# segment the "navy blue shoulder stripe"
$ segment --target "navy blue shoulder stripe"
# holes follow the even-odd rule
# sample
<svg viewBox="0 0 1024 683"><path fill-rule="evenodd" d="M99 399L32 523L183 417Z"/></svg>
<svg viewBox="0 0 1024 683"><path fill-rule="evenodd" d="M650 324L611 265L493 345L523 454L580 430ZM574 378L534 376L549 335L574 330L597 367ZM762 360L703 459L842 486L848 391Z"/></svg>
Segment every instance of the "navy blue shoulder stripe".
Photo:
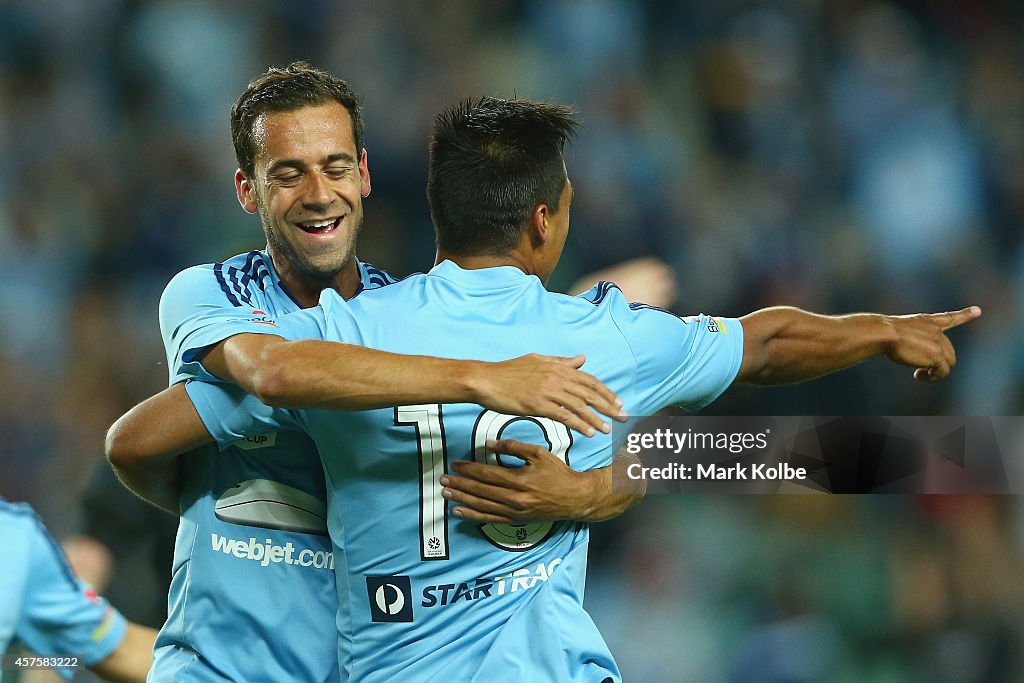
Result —
<svg viewBox="0 0 1024 683"><path fill-rule="evenodd" d="M254 271L253 273L260 291L265 291L266 287L267 281L271 280L271 276L268 270L262 260L258 260L255 265Z"/></svg>
<svg viewBox="0 0 1024 683"><path fill-rule="evenodd" d="M388 285L393 284L397 281L386 272L369 264L364 262L363 265L366 272L369 283L379 288Z"/></svg>
<svg viewBox="0 0 1024 683"><path fill-rule="evenodd" d="M629 304L629 308L634 311L639 310L653 310L662 312L677 317L675 313L663 308L639 302L633 302Z"/></svg>
<svg viewBox="0 0 1024 683"><path fill-rule="evenodd" d="M36 513L32 511L31 515L39 532L47 542L50 550L53 554L57 563L61 569L64 577L75 592L80 592L81 588L75 575L69 565L64 552L60 545L52 536Z"/></svg>
<svg viewBox="0 0 1024 683"><path fill-rule="evenodd" d="M247 280L243 280L247 275L242 271L236 268L229 266L227 270L229 277L229 282L233 287L238 298L246 304L251 306L252 302L247 290Z"/></svg>
<svg viewBox="0 0 1024 683"><path fill-rule="evenodd" d="M261 259L261 251L252 251L247 254L245 264L240 268L219 263L214 264L214 273L222 290L232 305L238 307L245 305L252 306L253 304L249 288L250 283L255 283L260 291L265 291L266 285L271 278L269 271Z"/></svg>
<svg viewBox="0 0 1024 683"><path fill-rule="evenodd" d="M390 284L395 282L396 280L386 272L369 264L364 263L367 273L370 278L376 277L383 281L384 284Z"/></svg>
<svg viewBox="0 0 1024 683"><path fill-rule="evenodd" d="M258 257L259 253L258 251L250 251L247 256L246 261L240 271L241 275L239 282L240 288L243 292L247 288L249 283L253 280L253 272L254 260Z"/></svg>
<svg viewBox="0 0 1024 683"><path fill-rule="evenodd" d="M68 565L64 551L52 536L36 512L26 504L14 504L0 498L0 512L15 517L26 518L33 523L36 529L43 538L48 543L49 549L53 552L65 578L77 593L80 589L78 582L74 574Z"/></svg>
<svg viewBox="0 0 1024 683"><path fill-rule="evenodd" d="M246 261L241 270L246 276L250 276L251 272L253 268L255 259L258 257L259 253L258 251L250 251L247 255Z"/></svg>
<svg viewBox="0 0 1024 683"><path fill-rule="evenodd" d="M594 300L586 299L595 305L599 305L613 289L621 291L619 287L615 283L608 281L600 281L596 286L595 296L594 294Z"/></svg>
<svg viewBox="0 0 1024 683"><path fill-rule="evenodd" d="M422 275L422 273L411 273L400 280L394 278L385 272L375 268L380 273L382 277L374 276L369 276L368 280L371 285L376 285L373 289L379 289L390 285L397 284L416 275ZM361 283L353 297L367 290L362 283ZM365 262L363 265L366 266Z"/></svg>
<svg viewBox="0 0 1024 683"><path fill-rule="evenodd" d="M266 283L265 281L270 279L270 274L263 262L260 251L255 250L248 253L246 262L242 268L243 274L241 280L242 287L247 287L249 282L255 282L260 291L265 291Z"/></svg>
<svg viewBox="0 0 1024 683"><path fill-rule="evenodd" d="M216 263L213 268L215 276L222 291L226 296L228 300L233 306L238 307L242 305L229 286L225 278L223 271L224 267L224 263Z"/></svg>

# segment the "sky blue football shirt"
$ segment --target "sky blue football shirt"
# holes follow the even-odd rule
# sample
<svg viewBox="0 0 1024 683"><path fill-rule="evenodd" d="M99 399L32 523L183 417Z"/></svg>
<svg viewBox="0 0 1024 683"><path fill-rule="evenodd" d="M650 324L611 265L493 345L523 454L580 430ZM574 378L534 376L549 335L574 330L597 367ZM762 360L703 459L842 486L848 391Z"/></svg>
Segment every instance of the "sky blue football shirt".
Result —
<svg viewBox="0 0 1024 683"><path fill-rule="evenodd" d="M185 476L169 596L168 619L158 636L150 681L338 680L336 628L337 597L333 574L336 558L327 535L323 470L311 439L300 431L279 431L241 439L222 453L211 447L184 456ZM175 276L164 291L160 304L160 323L166 350L171 384L196 377L213 379L195 358L201 350L240 332L281 334L268 320L301 309L282 284L267 252L253 251L219 263L191 267ZM362 288L374 288L393 281L387 274L367 264L359 263Z"/></svg>
<svg viewBox="0 0 1024 683"><path fill-rule="evenodd" d="M474 405L424 405L358 412L273 410L234 389L193 381L187 389L210 431L222 444L273 427L301 427L315 438L327 475L329 528L336 552L342 677L354 681L491 681L495 680L576 681L618 680L619 674L611 654L583 606L588 530L584 523L565 522L519 525L473 524L450 516L438 481L452 459L495 460L483 450L487 438L515 438L541 444L580 471L609 464L615 447L609 434L587 439L548 419L507 417ZM548 293L538 279L510 266L466 271L447 261L430 271L345 301L330 292L323 293L319 307L277 319L278 330L289 338L318 338L356 343L392 352L497 361L533 352L565 356L587 354L586 368L621 396L630 415L646 415L673 403L695 410L713 401L735 378L742 358L743 332L739 321L698 316L684 318L640 304L628 304L614 284L602 283L580 298Z"/></svg>
<svg viewBox="0 0 1024 683"><path fill-rule="evenodd" d="M0 564L0 655L5 652L13 638L39 656L56 655L78 657L80 666L93 666L113 653L124 637L127 622L119 613L74 575L59 544L52 538L32 509L26 504L13 504L0 499L0 542L5 558ZM59 672L66 678L71 678L72 670L66 669Z"/></svg>

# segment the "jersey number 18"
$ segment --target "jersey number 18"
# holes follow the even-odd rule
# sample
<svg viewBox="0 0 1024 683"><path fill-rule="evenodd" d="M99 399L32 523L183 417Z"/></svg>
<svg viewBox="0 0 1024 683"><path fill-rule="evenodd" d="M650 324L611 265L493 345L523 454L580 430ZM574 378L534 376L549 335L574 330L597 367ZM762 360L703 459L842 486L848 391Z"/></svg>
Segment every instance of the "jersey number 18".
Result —
<svg viewBox="0 0 1024 683"><path fill-rule="evenodd" d="M441 405L436 404L395 407L395 426L411 426L416 429L420 471L420 551L422 560L449 560L448 509L439 480L447 470L448 451ZM573 441L567 427L548 418L513 416L486 410L481 413L475 422L471 438L474 459L479 463L500 464L497 456L485 450L486 441L500 439L505 428L516 421L525 420L538 425L544 433L548 448L554 455L568 464L568 451ZM546 540L555 522L539 522L517 525L488 523L480 526L480 531L489 542L502 549L515 552L527 550Z"/></svg>

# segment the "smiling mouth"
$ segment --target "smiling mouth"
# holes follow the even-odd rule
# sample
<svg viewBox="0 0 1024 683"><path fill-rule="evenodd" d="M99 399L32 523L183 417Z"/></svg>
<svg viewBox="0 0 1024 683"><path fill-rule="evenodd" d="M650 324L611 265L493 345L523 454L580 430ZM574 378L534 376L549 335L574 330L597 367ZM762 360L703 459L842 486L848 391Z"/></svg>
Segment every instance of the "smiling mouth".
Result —
<svg viewBox="0 0 1024 683"><path fill-rule="evenodd" d="M317 235L325 235L330 233L337 229L344 217L338 217L334 219L326 219L314 221L301 222L296 224L300 229L307 233Z"/></svg>

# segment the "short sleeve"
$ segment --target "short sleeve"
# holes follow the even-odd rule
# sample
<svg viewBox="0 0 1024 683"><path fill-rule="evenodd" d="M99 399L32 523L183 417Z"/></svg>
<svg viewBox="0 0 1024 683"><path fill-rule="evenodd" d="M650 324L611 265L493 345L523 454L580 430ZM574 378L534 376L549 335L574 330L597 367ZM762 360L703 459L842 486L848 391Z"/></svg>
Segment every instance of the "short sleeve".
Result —
<svg viewBox="0 0 1024 683"><path fill-rule="evenodd" d="M29 568L22 619L17 631L17 637L31 650L39 655L56 654L82 657L85 666L92 666L106 658L117 648L125 634L126 622L123 616L74 575L57 543L36 519L29 545Z"/></svg>
<svg viewBox="0 0 1024 683"><path fill-rule="evenodd" d="M695 411L707 406L729 387L737 375L742 361L743 343L743 330L739 319L711 317L703 314L681 318L665 310L641 304L628 304L617 289L607 297L613 319L631 350L636 366L636 394L639 400L639 414L650 414L670 405L678 405L688 410Z"/></svg>
<svg viewBox="0 0 1024 683"><path fill-rule="evenodd" d="M266 319L266 312L255 306L247 305L222 284L215 270L218 264L192 267L176 275L165 288L159 303L159 322L167 357L171 385L190 377L213 379L195 359L202 350L229 337L242 332L283 336L277 325Z"/></svg>
<svg viewBox="0 0 1024 683"><path fill-rule="evenodd" d="M303 429L294 411L268 406L239 388L232 385L210 383L203 381L189 381L186 385L186 391L208 431L222 449L244 438L283 429L299 430Z"/></svg>
<svg viewBox="0 0 1024 683"><path fill-rule="evenodd" d="M278 335L290 340L313 339L325 339L326 315L323 306L319 305L311 308L289 313L276 319L252 320L247 322L253 329L243 330L255 333L257 326L272 326Z"/></svg>

